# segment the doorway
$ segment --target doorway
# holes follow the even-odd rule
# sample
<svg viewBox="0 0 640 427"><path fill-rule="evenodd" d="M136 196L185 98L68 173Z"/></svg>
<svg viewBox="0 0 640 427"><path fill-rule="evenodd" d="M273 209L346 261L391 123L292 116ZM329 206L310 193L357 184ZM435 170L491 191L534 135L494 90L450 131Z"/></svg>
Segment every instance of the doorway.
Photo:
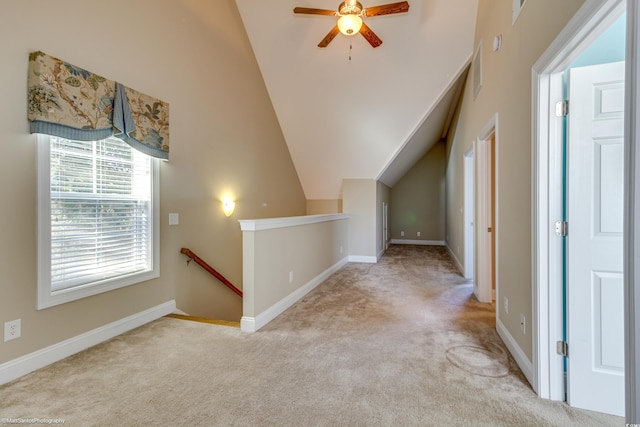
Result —
<svg viewBox="0 0 640 427"><path fill-rule="evenodd" d="M591 126L583 119L565 118L563 104L555 104L564 99L564 72L624 13L625 5L622 0L609 0L598 6L586 5L576 15L574 25L568 25L555 42L533 67L534 119L533 133L534 141L534 272L533 339L534 387L541 397L567 401L576 406L585 407L578 395L582 394L601 397L586 403L587 409L624 415L624 381L619 376L613 388L605 389L605 384L592 378L583 384L571 380L586 378L586 370L619 372L623 353L620 348L623 336L610 332L605 335L601 324L622 331L622 288L621 271L612 275L588 264L585 260L597 260L601 256L579 254L603 235L593 227L603 225L601 214L612 220L605 225L605 233L622 235L622 167L621 146L604 136L594 135L588 139L596 142L587 147L568 146L566 208L569 233L565 238L565 203L563 187L565 168L563 143L565 134L565 122L583 120L572 132ZM622 117L620 97L611 98L612 92L605 94L602 90L614 89L620 95L620 88L609 85L608 77L591 87L590 99L615 103L616 111L606 115ZM587 101L569 101L569 116ZM598 198L617 196L615 209L608 209L614 204ZM604 301L619 301L620 308L599 304ZM575 173L586 164L590 170L586 176ZM572 318L586 307L585 318ZM583 337L597 337L585 345ZM586 114L593 120L594 105ZM605 364L596 359L604 354L607 359ZM565 367L567 343L570 361ZM589 159L578 159L587 152ZM608 399L614 404L601 406ZM585 371L580 373L579 364L584 365ZM580 196L580 188L589 190ZM603 240L611 240L611 234ZM582 287L577 286L576 277Z"/></svg>
<svg viewBox="0 0 640 427"><path fill-rule="evenodd" d="M497 196L496 180L497 172L496 149L498 141L497 134L497 115L495 115L479 135L476 144L476 162L477 170L476 174L477 182L477 227L475 227L475 235L477 240L476 265L477 274L475 278L474 291L479 301L485 303L492 303L495 298L497 286L496 277L496 271L497 235L498 231L496 214Z"/></svg>

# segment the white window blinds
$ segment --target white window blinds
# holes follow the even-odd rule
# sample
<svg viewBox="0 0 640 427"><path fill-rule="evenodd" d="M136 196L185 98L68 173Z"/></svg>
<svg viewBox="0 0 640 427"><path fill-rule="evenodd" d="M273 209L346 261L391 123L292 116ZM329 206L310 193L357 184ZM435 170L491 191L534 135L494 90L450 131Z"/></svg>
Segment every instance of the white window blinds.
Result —
<svg viewBox="0 0 640 427"><path fill-rule="evenodd" d="M153 268L153 245L152 166L150 157L135 150L121 140L113 138L97 141L73 141L51 136L50 147L50 238L51 292L85 285L147 271Z"/></svg>

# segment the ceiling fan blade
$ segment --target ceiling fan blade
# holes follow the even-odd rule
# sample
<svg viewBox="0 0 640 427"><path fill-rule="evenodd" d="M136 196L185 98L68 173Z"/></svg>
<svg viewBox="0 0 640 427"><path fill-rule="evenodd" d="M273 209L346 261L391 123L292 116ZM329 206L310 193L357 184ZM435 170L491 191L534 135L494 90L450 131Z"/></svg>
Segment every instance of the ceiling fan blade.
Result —
<svg viewBox="0 0 640 427"><path fill-rule="evenodd" d="M373 48L375 48L381 45L382 44L382 40L363 22L360 30L360 34L370 43Z"/></svg>
<svg viewBox="0 0 640 427"><path fill-rule="evenodd" d="M318 45L318 47L323 48L327 47L329 44L335 37L339 32L339 29L337 25L324 37L324 38Z"/></svg>
<svg viewBox="0 0 640 427"><path fill-rule="evenodd" d="M368 17L375 16L391 14L399 13L408 12L409 8L409 2L405 1L400 2L382 5L376 6L371 7L364 10L364 16Z"/></svg>
<svg viewBox="0 0 640 427"><path fill-rule="evenodd" d="M293 10L294 13L303 14L323 15L330 16L336 16L337 12L335 11L322 9L318 9L301 7L295 7Z"/></svg>

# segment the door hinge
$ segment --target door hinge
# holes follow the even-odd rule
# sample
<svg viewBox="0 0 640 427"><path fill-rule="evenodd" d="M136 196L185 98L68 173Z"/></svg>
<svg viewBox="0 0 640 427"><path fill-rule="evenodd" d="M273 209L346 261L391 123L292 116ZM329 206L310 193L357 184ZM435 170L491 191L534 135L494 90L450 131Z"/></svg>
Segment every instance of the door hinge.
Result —
<svg viewBox="0 0 640 427"><path fill-rule="evenodd" d="M568 357L568 343L565 341L557 341L557 354L562 355L560 356Z"/></svg>
<svg viewBox="0 0 640 427"><path fill-rule="evenodd" d="M559 117L563 117L568 115L569 104L568 100L564 100L556 103L556 116Z"/></svg>
<svg viewBox="0 0 640 427"><path fill-rule="evenodd" d="M566 221L557 221L555 224L555 231L558 236L564 236L562 237L568 236L568 222Z"/></svg>

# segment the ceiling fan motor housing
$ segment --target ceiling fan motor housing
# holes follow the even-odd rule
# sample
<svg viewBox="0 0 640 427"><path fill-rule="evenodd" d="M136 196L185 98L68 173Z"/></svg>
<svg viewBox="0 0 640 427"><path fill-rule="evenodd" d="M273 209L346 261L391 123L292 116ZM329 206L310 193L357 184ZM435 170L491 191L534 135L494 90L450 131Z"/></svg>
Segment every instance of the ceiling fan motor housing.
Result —
<svg viewBox="0 0 640 427"><path fill-rule="evenodd" d="M364 9L361 3L357 1L347 0L339 4L338 9L339 15L343 16L346 15L361 15Z"/></svg>

